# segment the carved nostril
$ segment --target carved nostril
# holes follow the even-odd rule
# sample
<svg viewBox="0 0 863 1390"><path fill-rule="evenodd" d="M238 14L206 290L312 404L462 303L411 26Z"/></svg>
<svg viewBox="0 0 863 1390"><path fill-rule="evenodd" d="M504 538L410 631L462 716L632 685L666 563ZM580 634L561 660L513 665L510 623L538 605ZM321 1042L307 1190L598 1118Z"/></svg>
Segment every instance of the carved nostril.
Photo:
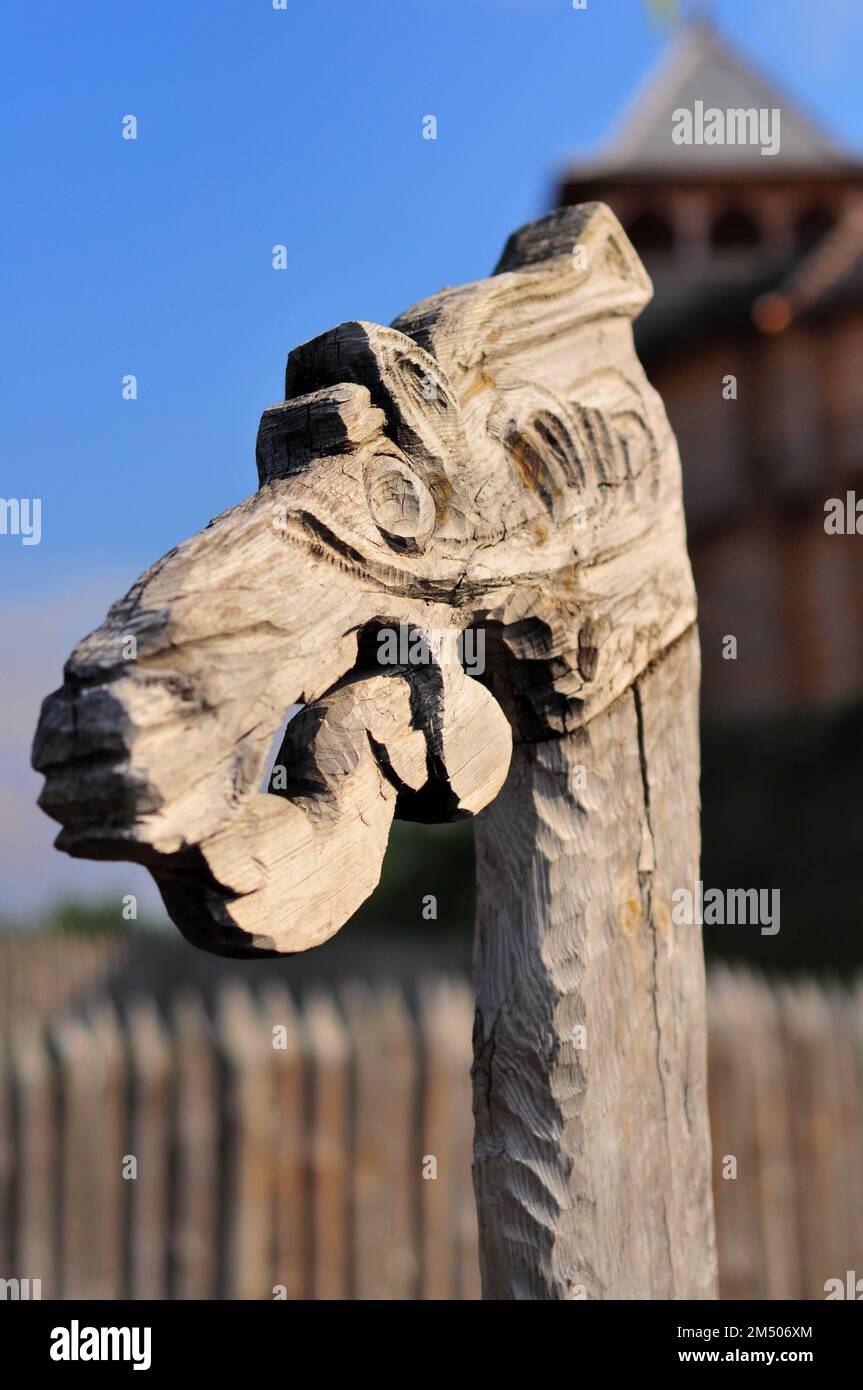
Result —
<svg viewBox="0 0 863 1390"><path fill-rule="evenodd" d="M435 505L430 491L418 476L398 459L392 456L377 456L366 469L366 495L371 517L386 540L393 548L406 553L422 553L431 537L435 520Z"/></svg>

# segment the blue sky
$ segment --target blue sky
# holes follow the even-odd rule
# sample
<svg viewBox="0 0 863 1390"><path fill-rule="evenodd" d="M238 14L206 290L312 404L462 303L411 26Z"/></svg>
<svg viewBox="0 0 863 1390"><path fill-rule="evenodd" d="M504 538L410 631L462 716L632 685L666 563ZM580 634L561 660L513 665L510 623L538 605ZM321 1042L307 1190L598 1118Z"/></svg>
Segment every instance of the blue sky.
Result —
<svg viewBox="0 0 863 1390"><path fill-rule="evenodd" d="M281 396L285 356L291 346L348 317L387 322L409 303L443 286L487 274L510 230L546 210L555 173L566 155L600 141L669 37L644 0L588 0L587 10L573 10L571 0L289 0L283 12L266 0L10 0L0 47L4 208L2 242L4 365L0 380L0 496L42 498L42 544L0 535L0 642L5 706L0 749L0 901L30 905L66 887L95 892L116 869L70 863L49 850L53 826L31 806L39 784L26 765L40 695L57 684L67 651L150 561L255 487L254 438L261 409ZM850 147L863 148L863 7L855 0L718 0L711 8L717 27ZM138 378L138 400L123 401L120 381L129 372ZM121 120L128 113L138 118L138 140L121 139ZM287 270L272 270L273 244L287 246ZM422 140L422 117L438 118L438 140Z"/></svg>

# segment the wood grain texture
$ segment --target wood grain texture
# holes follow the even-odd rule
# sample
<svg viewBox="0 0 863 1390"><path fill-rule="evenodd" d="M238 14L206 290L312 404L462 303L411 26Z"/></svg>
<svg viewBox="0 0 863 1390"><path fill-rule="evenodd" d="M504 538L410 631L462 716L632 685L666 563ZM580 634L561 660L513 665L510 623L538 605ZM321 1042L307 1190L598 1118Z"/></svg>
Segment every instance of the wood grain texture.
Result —
<svg viewBox="0 0 863 1390"><path fill-rule="evenodd" d="M540 739L569 733L609 707L662 649L694 622L695 602L685 545L678 459L667 419L634 354L630 321L649 297L650 283L617 221L601 204L558 212L514 235L493 277L442 293L407 310L392 327L350 321L293 350L287 363L286 400L264 412L257 442L259 491L153 565L69 658L63 687L45 702L34 747L34 764L47 775L40 805L63 824L57 846L77 856L136 859L152 869L174 921L197 944L226 955L290 952L318 944L339 928L376 884L392 814L432 821L475 812L495 796L506 775L512 738ZM272 735L296 701L309 707L284 744L286 783L259 795ZM376 634L403 627L428 639L425 658L381 669ZM456 637L470 628L486 639L487 669L475 680L451 654Z"/></svg>
<svg viewBox="0 0 863 1390"><path fill-rule="evenodd" d="M716 1296L707 1120L703 960L699 928L671 926L671 893L698 879L697 641L692 629L602 715L568 738L518 746L505 790L478 820L478 910L474 1100L476 1124L475 1169L485 1298L509 1299L700 1298Z"/></svg>
<svg viewBox="0 0 863 1390"><path fill-rule="evenodd" d="M220 1204L218 1164L220 1089L229 1105L229 1090L222 1080L214 1046L215 1035L201 1000L195 993L183 993L173 1001L171 1021L175 1059L175 1081L171 1119L174 1151L170 1231L171 1237L171 1264L174 1271L172 1297L181 1300L214 1298L218 1293L216 1246Z"/></svg>
<svg viewBox="0 0 863 1390"><path fill-rule="evenodd" d="M492 277L431 296L387 326L348 321L291 352L283 401L264 412L256 446L259 491L156 563L70 656L63 687L43 704L33 762L47 777L40 805L63 825L56 844L73 855L137 860L151 868L173 920L194 943L230 956L298 951L320 944L341 927L376 885L393 817L440 822L481 811L476 1055L477 1185L486 1298L711 1297L715 1284L704 1073L704 992L700 942L694 928L671 931L670 894L698 880L697 610L684 533L679 457L664 409L634 354L631 323L651 295L650 281L615 217L599 203L559 211L513 234ZM348 1253L329 1216L345 1197L338 1110L348 1068L342 1022L319 1003L307 1007L317 1150L314 1213L330 1263L313 1270L317 1297L343 1297ZM423 656L381 659L380 634L393 631L423 638ZM265 796L259 792L271 740L292 703L306 708L288 727ZM485 668L469 673L453 646L467 630L485 639ZM422 1277L443 1290L452 1252L440 1249ZM361 1229L362 1278L382 1283ZM433 1125L446 1149L448 1120L441 1107ZM429 1251L437 1234L434 1217L425 1224Z"/></svg>

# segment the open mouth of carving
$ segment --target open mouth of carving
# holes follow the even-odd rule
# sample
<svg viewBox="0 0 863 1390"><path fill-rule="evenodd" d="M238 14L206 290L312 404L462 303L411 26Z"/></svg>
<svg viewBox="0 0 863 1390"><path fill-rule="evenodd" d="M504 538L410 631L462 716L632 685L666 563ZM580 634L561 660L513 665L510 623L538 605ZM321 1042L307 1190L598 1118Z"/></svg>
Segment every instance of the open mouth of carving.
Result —
<svg viewBox="0 0 863 1390"><path fill-rule="evenodd" d="M191 939L232 955L303 949L327 939L347 920L376 886L393 818L434 823L471 815L493 798L506 778L511 750L510 725L488 690L466 674L458 658L459 646L396 619L371 621L355 632L336 668L344 668L322 696L311 700L288 722L263 795L258 792L269 743L265 722L229 740L213 741L224 713L215 701L189 699L194 680L123 673L116 684L72 681L45 702L34 748L33 765L46 776L39 805L62 826L56 845L74 856L138 861L152 870L172 917ZM177 777L173 760L148 757L148 740L167 738L180 755L193 740L200 753L187 786ZM157 704L161 718L148 726L131 716L149 708L149 701ZM172 792L170 799L159 791L161 770ZM381 638L395 637L395 648L383 653Z"/></svg>
<svg viewBox="0 0 863 1390"><path fill-rule="evenodd" d="M263 413L257 448L259 491L157 561L71 656L64 689L45 702L33 762L47 776L41 804L63 827L57 844L75 855L135 859L153 870L175 922L196 942L211 949L295 951L332 936L376 885L393 816L432 820L471 814L493 798L507 774L514 725L522 739L563 734L622 692L656 643L682 631L690 593L676 493L661 519L655 509L664 435L633 359L630 322L650 290L610 213L589 207L576 220L590 268L573 275L570 234L555 223L537 241L514 239L496 277L434 296L389 327L350 321L291 352L283 401ZM400 659L387 669L363 663L358 646L389 611L394 623L428 631L482 621L491 639L488 677L438 647L420 670ZM648 645L628 556L637 544L654 571ZM307 706L287 728L265 794L259 792L273 732L295 699Z"/></svg>

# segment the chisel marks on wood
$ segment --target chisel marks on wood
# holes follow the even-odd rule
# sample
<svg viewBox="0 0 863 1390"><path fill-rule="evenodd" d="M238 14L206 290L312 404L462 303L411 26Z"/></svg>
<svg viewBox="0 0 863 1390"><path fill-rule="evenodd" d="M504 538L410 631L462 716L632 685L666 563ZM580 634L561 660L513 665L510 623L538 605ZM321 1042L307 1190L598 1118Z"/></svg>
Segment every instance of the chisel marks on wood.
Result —
<svg viewBox="0 0 863 1390"><path fill-rule="evenodd" d="M700 934L696 927L671 928L671 893L698 876L697 639L693 628L643 674L636 688L570 738L517 747L507 785L477 822L479 889L475 1094L477 1132L475 1174L482 1238L485 1297L523 1299L713 1297L715 1277L705 1100L704 987ZM653 843L653 862L646 868L645 844Z"/></svg>

